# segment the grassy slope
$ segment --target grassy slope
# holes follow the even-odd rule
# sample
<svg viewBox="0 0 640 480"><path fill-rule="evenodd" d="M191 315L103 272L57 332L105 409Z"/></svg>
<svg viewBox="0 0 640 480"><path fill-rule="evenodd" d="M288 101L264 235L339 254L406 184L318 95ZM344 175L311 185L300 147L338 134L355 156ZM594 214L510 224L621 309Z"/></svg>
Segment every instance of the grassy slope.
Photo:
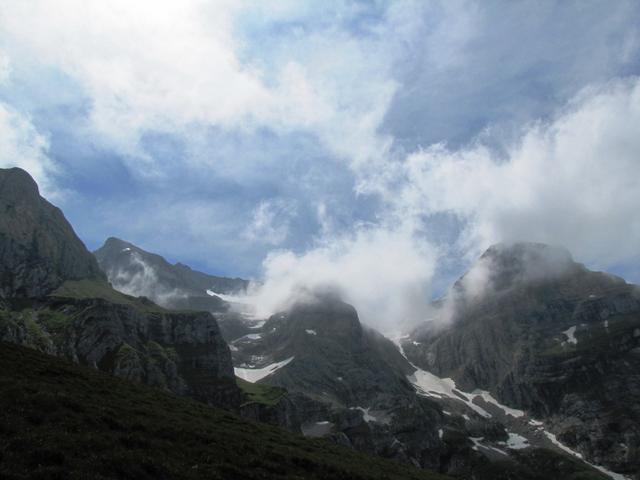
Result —
<svg viewBox="0 0 640 480"><path fill-rule="evenodd" d="M108 283L94 280L80 280L76 281L67 281L60 287L50 294L50 296L62 299L80 299L98 298L106 300L112 303L130 306L146 311L162 313L167 311L150 301L139 298L126 295L113 289Z"/></svg>
<svg viewBox="0 0 640 480"><path fill-rule="evenodd" d="M256 479L435 479L444 477L391 462L367 456L318 440L307 440L274 427L247 421L227 412L211 408L197 402L126 381L15 345L0 343L0 479L30 478L91 479L120 478L151 479L208 479L231 478Z"/></svg>
<svg viewBox="0 0 640 480"><path fill-rule="evenodd" d="M283 388L271 386L265 384L251 383L244 380L236 376L236 382L237 384L245 395L247 403L257 403L269 406L274 406L287 391Z"/></svg>

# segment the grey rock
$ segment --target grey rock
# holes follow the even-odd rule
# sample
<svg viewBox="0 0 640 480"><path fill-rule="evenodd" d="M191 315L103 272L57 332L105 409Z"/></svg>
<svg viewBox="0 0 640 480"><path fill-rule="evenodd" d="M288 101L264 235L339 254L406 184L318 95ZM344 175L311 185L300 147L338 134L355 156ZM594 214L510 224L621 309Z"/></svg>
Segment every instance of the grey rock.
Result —
<svg viewBox="0 0 640 480"><path fill-rule="evenodd" d="M0 169L0 297L32 297L46 295L61 285L64 281L87 278L104 280L105 278L96 261L76 235L60 210L41 197L37 185L26 171L18 168Z"/></svg>
<svg viewBox="0 0 640 480"><path fill-rule="evenodd" d="M207 289L224 295L242 292L248 287L248 280L215 276L196 271L181 263L171 264L161 256L144 250L128 242L110 236L105 242L103 246L94 252L100 266L106 273L114 288L125 293L137 296L145 295L156 303L167 308L225 312L228 308L228 304L218 297L207 294Z"/></svg>
<svg viewBox="0 0 640 480"><path fill-rule="evenodd" d="M594 463L602 464L617 472L631 474L640 471L640 457L631 457L625 454L640 443L640 359L636 353L640 343L634 332L640 325L640 290L611 275L591 271L572 261L566 250L535 244L491 247L478 262L485 270L482 294L470 295L468 277L458 281L445 301L453 313L448 323L424 325L417 328L403 346L411 362L442 377L452 377L465 392L480 388L489 391L504 404L525 410L535 417L544 420L559 439ZM575 341L568 335L574 333Z"/></svg>

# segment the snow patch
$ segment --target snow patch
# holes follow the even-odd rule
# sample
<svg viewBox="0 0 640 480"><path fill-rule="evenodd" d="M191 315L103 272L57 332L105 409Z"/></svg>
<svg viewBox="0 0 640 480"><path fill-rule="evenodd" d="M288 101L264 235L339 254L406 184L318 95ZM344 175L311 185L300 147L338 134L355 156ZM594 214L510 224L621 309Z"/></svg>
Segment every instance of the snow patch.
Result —
<svg viewBox="0 0 640 480"><path fill-rule="evenodd" d="M528 439L516 433L508 432L508 438L506 444L507 448L515 450L529 448L530 446Z"/></svg>
<svg viewBox="0 0 640 480"><path fill-rule="evenodd" d="M469 437L469 438L474 444L472 448L474 450L479 452L479 448L481 448L489 450L494 451L503 455L507 456L509 455L505 452L497 448L491 446L483 445L481 443L484 439L484 437Z"/></svg>
<svg viewBox="0 0 640 480"><path fill-rule="evenodd" d="M265 367L256 369L244 368L234 368L234 372L236 376L242 379L251 383L254 383L272 374L292 361L295 357L291 357L285 360L271 364Z"/></svg>
<svg viewBox="0 0 640 480"><path fill-rule="evenodd" d="M419 368L409 361L402 346L401 340L408 337L397 337L393 340L398 347L400 352L416 370L413 374L407 376L408 380L418 389L418 393L427 396L434 396L440 398L445 397L461 401L477 413L485 418L492 418L491 414L481 407L473 402L476 397L480 397L486 402L491 404L501 409L505 414L518 418L526 415L523 411L511 408L501 404L487 391L477 390L469 394L458 389L453 379L439 377Z"/></svg>
<svg viewBox="0 0 640 480"><path fill-rule="evenodd" d="M598 465L592 464L583 459L583 456L579 453L571 449L565 445L560 442L554 434L545 431L544 433L549 440L555 445L567 453L579 459L598 470L604 474L608 476L614 480L630 480L629 477L611 471L603 467Z"/></svg>
<svg viewBox="0 0 640 480"><path fill-rule="evenodd" d="M484 438L485 437L469 437L469 438L474 444L474 446L472 448L473 450L478 451L478 447L482 447L481 442Z"/></svg>
<svg viewBox="0 0 640 480"><path fill-rule="evenodd" d="M125 248L121 251L124 252L129 252L133 250L129 247Z"/></svg>
<svg viewBox="0 0 640 480"><path fill-rule="evenodd" d="M491 415L481 407L473 403L471 399L462 392L457 389L454 381L449 378L441 378L418 368L415 372L407 377L410 382L418 388L418 392L426 396L434 396L440 398L449 398L458 400L463 402L470 408L480 415L486 418L491 418Z"/></svg>
<svg viewBox="0 0 640 480"><path fill-rule="evenodd" d="M310 335L316 336L317 334L318 333L314 330L310 329L306 329L305 332Z"/></svg>
<svg viewBox="0 0 640 480"><path fill-rule="evenodd" d="M562 343L563 344L567 342L575 345L579 342L575 336L576 326L574 326L562 332L563 334L567 336L567 341Z"/></svg>
<svg viewBox="0 0 640 480"><path fill-rule="evenodd" d="M376 418L372 415L369 412L370 409L361 407L357 406L359 407L353 407L353 409L360 410L363 414L363 418L367 423L372 422L376 422Z"/></svg>
<svg viewBox="0 0 640 480"><path fill-rule="evenodd" d="M256 333L258 334L248 334L241 337L233 341L233 343L242 342L248 340L258 340L262 338L262 334L260 333Z"/></svg>
<svg viewBox="0 0 640 480"><path fill-rule="evenodd" d="M219 293L207 288L206 293L211 296L216 296L229 303L249 304L247 295L234 295Z"/></svg>
<svg viewBox="0 0 640 480"><path fill-rule="evenodd" d="M389 424L391 420L389 416L385 415L383 411L376 411L378 412L375 416L370 408L366 408L358 406L356 407L351 407L350 410L360 410L363 414L363 420L368 423L370 423Z"/></svg>
<svg viewBox="0 0 640 480"><path fill-rule="evenodd" d="M504 405L498 402L488 391L480 390L474 390L471 395L474 395L474 398L478 396L482 398L484 401L493 405L504 411L505 414L513 416L515 418L519 418L524 416L525 412L521 410L511 408Z"/></svg>
<svg viewBox="0 0 640 480"><path fill-rule="evenodd" d="M438 435L441 440L443 437L443 429L439 429L438 431Z"/></svg>

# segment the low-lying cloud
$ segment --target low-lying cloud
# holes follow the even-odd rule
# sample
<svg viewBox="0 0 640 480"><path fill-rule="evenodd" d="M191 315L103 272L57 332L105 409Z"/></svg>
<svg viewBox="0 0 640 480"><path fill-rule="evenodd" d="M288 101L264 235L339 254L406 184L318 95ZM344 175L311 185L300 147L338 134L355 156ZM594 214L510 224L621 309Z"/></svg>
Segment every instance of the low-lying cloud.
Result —
<svg viewBox="0 0 640 480"><path fill-rule="evenodd" d="M379 188L390 200L379 225L348 236L324 237L318 247L299 255L289 251L271 253L264 263L265 279L258 296L262 312L282 308L311 289L324 286L336 286L347 301L354 304L365 322L386 331L405 323L414 323L432 315L430 285L440 254L463 254L470 262L491 245L500 242L535 241L568 247L579 260L597 266L638 259L637 241L640 237L640 218L637 213L640 202L640 80L634 78L584 90L549 123L537 123L529 127L504 157L481 145L453 152L438 144L408 156L388 178L394 178L395 184L381 184ZM524 253L523 279L545 278L571 264L571 257L562 250L550 249ZM427 225L421 220L440 213L456 215L465 225L453 246L430 243L423 238ZM493 286L492 267L486 259L478 262L461 283L470 297L477 297Z"/></svg>
<svg viewBox="0 0 640 480"><path fill-rule="evenodd" d="M413 237L412 232L404 229L394 230L360 227L355 234L332 239L303 254L296 254L290 251L272 252L264 262L264 281L253 293L258 315L265 316L290 306L295 302L309 300L317 290L330 289L337 290L344 300L356 306L362 321L383 330L421 318L436 260L431 249L426 245L421 245L419 239Z"/></svg>
<svg viewBox="0 0 640 480"><path fill-rule="evenodd" d="M579 259L592 265L601 266L638 259L640 184L640 80L635 77L590 88L582 92L562 110L552 122L531 125L503 157L480 145L452 152L442 145L435 145L409 156L405 164L406 181L402 186L397 208L430 214L447 212L465 220L465 226L457 241L460 250L475 256L493 243L524 240L564 245Z"/></svg>
<svg viewBox="0 0 640 480"><path fill-rule="evenodd" d="M129 255L129 265L125 268L113 268L106 272L108 278L114 289L126 294L137 297L143 296L148 298L163 307L170 308L174 305L176 301L187 297L187 293L176 288L172 289L168 288L158 281L158 277L154 268L143 260L141 256L136 252L132 251Z"/></svg>
<svg viewBox="0 0 640 480"><path fill-rule="evenodd" d="M263 283L253 293L263 314L285 307L317 288L335 288L359 310L363 321L384 330L405 321L418 321L428 314L434 271L459 256L468 264L494 242L535 241L568 246L578 260L599 268L639 263L640 206L640 82L637 77L617 78L637 70L639 38L634 1L586 8L569 3L556 10L527 4L487 6L479 2L418 2L410 0L371 6L348 2L330 4L291 2L153 2L62 0L56 3L31 0L0 4L0 83L15 79L20 88L7 89L0 102L0 166L18 165L28 169L47 191L57 164L81 197L98 202L95 211L72 218L82 234L151 238L155 248L217 267L223 262L228 273L248 272L267 248L286 246L269 254L263 264ZM181 292L153 290L153 272L141 267L137 274L114 281L133 294L150 296L160 303ZM120 170L102 199L96 196L94 185L101 172ZM468 288L478 296L487 286L480 266L468 275ZM296 221L317 206L318 222ZM50 158L48 131L56 136L57 156ZM554 108L586 85L590 85L553 115ZM77 144L99 152L93 157L78 153ZM332 207L343 202L347 213L339 217Z"/></svg>

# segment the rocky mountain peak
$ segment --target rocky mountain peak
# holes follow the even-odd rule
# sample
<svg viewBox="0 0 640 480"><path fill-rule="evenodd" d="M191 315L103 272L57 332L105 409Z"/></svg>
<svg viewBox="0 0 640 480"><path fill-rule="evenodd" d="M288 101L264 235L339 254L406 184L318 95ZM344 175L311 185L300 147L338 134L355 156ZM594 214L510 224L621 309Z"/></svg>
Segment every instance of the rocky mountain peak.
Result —
<svg viewBox="0 0 640 480"><path fill-rule="evenodd" d="M246 280L214 276L194 270L183 264L178 263L173 265L160 255L145 250L131 243L114 237L109 237L101 248L94 252L99 264L106 273L110 281L117 290L135 296L145 296L166 308L217 311L226 311L227 305L213 293L224 294L241 292L245 290L248 284Z"/></svg>
<svg viewBox="0 0 640 480"><path fill-rule="evenodd" d="M60 210L41 197L36 183L27 172L18 168L0 169L0 297L35 297L48 294L67 280L93 279L106 280L95 259L76 235Z"/></svg>
<svg viewBox="0 0 640 480"><path fill-rule="evenodd" d="M102 248L108 250L118 250L123 248L136 247L130 243L116 237L109 237L105 242Z"/></svg>
<svg viewBox="0 0 640 480"><path fill-rule="evenodd" d="M8 200L10 199L15 203L30 203L37 202L39 198L39 189L37 184L33 178L24 170L16 167L17 168L2 169L0 175L0 190L4 199Z"/></svg>
<svg viewBox="0 0 640 480"><path fill-rule="evenodd" d="M465 275L458 280L454 286L456 293L465 293L474 297L489 291L498 292L516 286L520 286L573 274L586 270L582 265L574 262L571 254L566 248L539 243L527 242L510 243L501 243L493 245L487 249Z"/></svg>
<svg viewBox="0 0 640 480"><path fill-rule="evenodd" d="M362 334L362 329L357 312L354 307L344 302L337 294L330 292L321 292L294 304L287 312L273 316L275 317L286 318L289 322L292 329L299 331L329 333L338 338L359 338Z"/></svg>

